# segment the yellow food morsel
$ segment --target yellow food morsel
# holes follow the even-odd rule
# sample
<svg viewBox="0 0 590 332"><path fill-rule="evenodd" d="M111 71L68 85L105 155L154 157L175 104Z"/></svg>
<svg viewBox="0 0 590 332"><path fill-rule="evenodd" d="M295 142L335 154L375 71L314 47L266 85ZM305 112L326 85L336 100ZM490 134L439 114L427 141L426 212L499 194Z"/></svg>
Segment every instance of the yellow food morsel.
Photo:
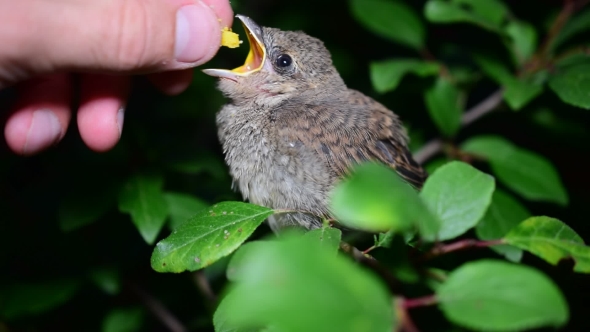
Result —
<svg viewBox="0 0 590 332"><path fill-rule="evenodd" d="M222 34L221 45L224 46L231 48L238 48L241 43L239 39L239 35L231 31L229 28L225 27L224 29L223 27Z"/></svg>

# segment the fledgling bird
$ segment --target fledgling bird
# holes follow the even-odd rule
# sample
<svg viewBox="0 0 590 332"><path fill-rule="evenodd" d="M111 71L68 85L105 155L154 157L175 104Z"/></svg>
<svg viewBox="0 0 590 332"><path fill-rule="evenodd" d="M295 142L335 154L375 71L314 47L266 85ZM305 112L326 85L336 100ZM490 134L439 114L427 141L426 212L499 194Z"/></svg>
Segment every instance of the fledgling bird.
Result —
<svg viewBox="0 0 590 332"><path fill-rule="evenodd" d="M308 229L321 227L323 218L330 219L329 194L334 187L356 164L367 161L379 161L396 170L399 175L415 187L421 188L427 174L414 160L409 152L407 135L398 117L391 111L373 99L347 87L332 63L331 55L320 40L298 31L283 31L258 25L248 17L237 15L245 27L250 48L245 64L232 70L204 69L206 74L220 78L218 87L230 101L217 114L218 135L235 185L246 199L253 203L275 209L295 210L306 212L277 214L269 218L268 222L273 232L289 226L302 226Z"/></svg>

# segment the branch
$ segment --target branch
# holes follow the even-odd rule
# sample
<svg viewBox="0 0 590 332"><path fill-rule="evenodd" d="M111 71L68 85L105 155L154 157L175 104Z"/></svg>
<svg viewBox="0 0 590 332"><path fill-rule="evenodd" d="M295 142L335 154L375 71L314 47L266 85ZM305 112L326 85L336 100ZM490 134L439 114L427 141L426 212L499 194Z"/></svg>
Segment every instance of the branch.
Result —
<svg viewBox="0 0 590 332"><path fill-rule="evenodd" d="M461 123L463 127L467 126L497 108L502 101L503 95L503 91L500 89L492 94L464 113L461 119ZM443 150L444 144L442 138L436 138L427 143L418 151L414 155L414 159L420 164L422 164Z"/></svg>
<svg viewBox="0 0 590 332"><path fill-rule="evenodd" d="M423 256L423 259L426 260L446 254L452 252L463 250L470 248L483 248L501 244L504 242L500 239L496 240L485 241L481 241L472 239L467 239L447 244L440 244L435 246L428 252Z"/></svg>
<svg viewBox="0 0 590 332"><path fill-rule="evenodd" d="M201 292L207 299L209 301L213 303L217 302L217 298L203 270L199 270L192 273L192 278L197 287Z"/></svg>
<svg viewBox="0 0 590 332"><path fill-rule="evenodd" d="M169 331L176 332L183 332L187 331L187 330L178 318L177 318L159 301L157 299L135 284L129 284L129 286L134 293L141 299L143 303L152 313L155 317L159 319L162 324L167 327Z"/></svg>
<svg viewBox="0 0 590 332"><path fill-rule="evenodd" d="M427 296L420 297L418 298L414 298L410 299L402 298L401 304L404 308L409 309L434 305L438 302L435 296L436 295L429 295Z"/></svg>

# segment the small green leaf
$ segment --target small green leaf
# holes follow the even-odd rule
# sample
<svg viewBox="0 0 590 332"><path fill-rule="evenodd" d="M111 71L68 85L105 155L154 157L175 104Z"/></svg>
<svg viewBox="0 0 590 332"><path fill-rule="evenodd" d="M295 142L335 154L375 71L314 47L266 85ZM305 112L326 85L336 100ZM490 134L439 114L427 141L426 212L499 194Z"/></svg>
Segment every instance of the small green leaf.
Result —
<svg viewBox="0 0 590 332"><path fill-rule="evenodd" d="M395 90L404 76L404 75L412 73L423 77L438 74L440 67L438 63L413 59L391 59L386 61L372 62L370 65L370 75L373 86L376 91L380 93L384 93L390 91Z"/></svg>
<svg viewBox="0 0 590 332"><path fill-rule="evenodd" d="M316 229L306 232L303 236L319 243L323 246L331 250L336 254L340 246L341 237L342 233L339 229L328 226Z"/></svg>
<svg viewBox="0 0 590 332"><path fill-rule="evenodd" d="M119 195L119 211L129 213L133 222L146 242L151 245L155 240L158 234L164 225L168 212L168 208L162 192L163 180L161 176L150 174L140 174L132 177L124 186Z"/></svg>
<svg viewBox="0 0 590 332"><path fill-rule="evenodd" d="M568 321L569 313L567 302L557 286L547 277L531 267L493 260L481 260L467 263L450 273L447 280L435 290L443 313L450 321L473 330L500 331L522 330L546 326L562 326Z"/></svg>
<svg viewBox="0 0 590 332"><path fill-rule="evenodd" d="M550 78L549 83L550 88L556 93L563 102L588 110L590 110L590 63L581 63L569 66L558 69L556 73Z"/></svg>
<svg viewBox="0 0 590 332"><path fill-rule="evenodd" d="M562 205L567 205L568 201L568 196L557 172L554 167L548 160L543 157L526 150L518 148L508 141L502 138L493 136L479 136L471 139L463 143L461 147L462 151L486 158L490 163L495 175L508 187L529 200L538 201L547 201Z"/></svg>
<svg viewBox="0 0 590 332"><path fill-rule="evenodd" d="M433 120L443 135L450 137L454 136L460 126L460 122L463 109L463 99L459 90L447 79L441 76L437 80L435 84L425 92L425 101L430 115Z"/></svg>
<svg viewBox="0 0 590 332"><path fill-rule="evenodd" d="M103 321L102 328L102 332L131 332L140 331L141 329L144 318L144 313L141 307L135 308L118 308L111 311L107 314Z"/></svg>
<svg viewBox="0 0 590 332"><path fill-rule="evenodd" d="M474 24L491 31L496 32L500 32L500 27L507 14L507 8L501 1L493 0L454 0L450 1L438 0L430 0L425 4L424 14L429 21L436 23L457 23L461 22Z"/></svg>
<svg viewBox="0 0 590 332"><path fill-rule="evenodd" d="M422 49L424 46L426 35L426 30L418 15L408 6L404 3L385 0L350 0L351 10L355 18L366 28L372 32L380 36L417 50Z"/></svg>
<svg viewBox="0 0 590 332"><path fill-rule="evenodd" d="M41 313L62 305L73 297L80 287L80 283L78 280L65 279L35 283L3 284L0 288L0 317L11 320Z"/></svg>
<svg viewBox="0 0 590 332"><path fill-rule="evenodd" d="M568 20L559 33L552 41L550 46L550 50L553 51L565 43L569 39L575 35L586 30L590 30L590 9L588 9L578 14L577 14Z"/></svg>
<svg viewBox="0 0 590 332"><path fill-rule="evenodd" d="M413 188L399 177L395 171L383 165L374 163L367 163L357 166L350 178L343 181L333 190L331 197L332 210L337 220L345 226L362 230L375 231L387 231L391 229L398 232L409 229L414 226L418 226L424 236L434 236L438 230L439 222L430 212Z"/></svg>
<svg viewBox="0 0 590 332"><path fill-rule="evenodd" d="M235 271L234 282L216 310L213 320L216 331L243 331L249 328L261 329L270 326L282 332L311 331L392 331L396 322L393 313L391 297L382 281L370 272L357 266L347 258L337 255L314 239L291 235L282 237L278 240L264 241L248 248L240 257L240 268Z"/></svg>
<svg viewBox="0 0 590 332"><path fill-rule="evenodd" d="M97 268L89 271L89 278L101 289L106 293L110 295L115 295L119 293L121 288L121 283L120 276L117 270L113 268Z"/></svg>
<svg viewBox="0 0 590 332"><path fill-rule="evenodd" d="M476 226L475 230L479 239L484 240L493 240L502 238L511 230L521 222L531 215L514 197L497 188L492 197L492 202L486 213L482 219ZM522 258L522 250L509 245L498 245L490 248L512 261L517 262Z"/></svg>
<svg viewBox="0 0 590 332"><path fill-rule="evenodd" d="M483 216L489 205L495 187L494 180L490 175L481 172L469 165L461 162L454 161L444 165L428 178L420 194L422 198L432 211L436 213L442 222L437 239L443 241L457 237L476 225Z"/></svg>
<svg viewBox="0 0 590 332"><path fill-rule="evenodd" d="M537 33L533 26L527 22L512 20L506 25L504 29L506 33L511 39L511 48L512 54L516 61L516 64L520 66L524 64L534 53L537 48Z"/></svg>
<svg viewBox="0 0 590 332"><path fill-rule="evenodd" d="M474 59L487 75L503 87L504 91L503 98L513 110L519 110L543 92L543 81L536 82L529 78L516 78L500 61L485 56L477 55Z"/></svg>
<svg viewBox="0 0 590 332"><path fill-rule="evenodd" d="M272 214L273 210L257 205L239 202L222 202L200 212L188 221L184 223L168 237L157 243L151 258L151 264L153 269L159 272L182 272L186 270L194 271L210 265L217 260L230 254L242 244L266 218Z"/></svg>
<svg viewBox="0 0 590 332"><path fill-rule="evenodd" d="M198 212L208 207L208 204L201 200L191 195L182 193L166 192L164 194L164 198L167 204L170 217L170 227L173 231Z"/></svg>
<svg viewBox="0 0 590 332"><path fill-rule="evenodd" d="M517 247L528 251L536 255L554 265L558 264L561 259L572 258L575 262L574 271L584 273L590 273L590 247L584 245L582 238L573 230L568 226L562 222L553 218L541 216L542 217L532 217L524 221L511 231L504 238L505 242Z"/></svg>

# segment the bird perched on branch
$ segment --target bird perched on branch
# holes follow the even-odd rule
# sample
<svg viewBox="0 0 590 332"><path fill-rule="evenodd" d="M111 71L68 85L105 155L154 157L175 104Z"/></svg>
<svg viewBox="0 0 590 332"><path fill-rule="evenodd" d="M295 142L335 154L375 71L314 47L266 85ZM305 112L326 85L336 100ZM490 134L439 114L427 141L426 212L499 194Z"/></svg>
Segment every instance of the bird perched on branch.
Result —
<svg viewBox="0 0 590 332"><path fill-rule="evenodd" d="M273 232L288 226L301 226L310 229L322 226L322 218L330 219L329 196L332 189L356 164L367 161L379 161L396 170L401 177L417 188L421 187L427 174L413 159L407 147L408 139L400 120L394 113L373 99L347 87L332 63L331 56L321 41L302 32L288 31L259 26L251 18L237 15L244 25L251 48L244 65L232 70L204 69L206 74L220 78L218 87L230 101L217 114L218 135L235 185L246 199L253 203L275 209L296 210L302 213L285 213L272 216L268 220Z"/></svg>

